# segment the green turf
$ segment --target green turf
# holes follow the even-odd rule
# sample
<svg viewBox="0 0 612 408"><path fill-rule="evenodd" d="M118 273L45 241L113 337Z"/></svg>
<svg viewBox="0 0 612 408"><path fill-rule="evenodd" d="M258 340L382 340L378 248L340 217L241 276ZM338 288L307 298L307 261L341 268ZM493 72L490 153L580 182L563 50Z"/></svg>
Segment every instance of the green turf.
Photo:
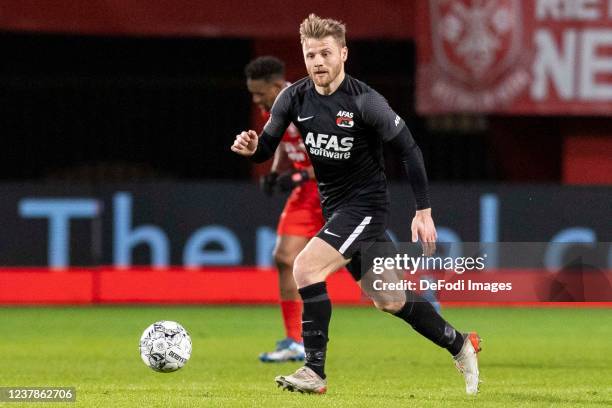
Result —
<svg viewBox="0 0 612 408"><path fill-rule="evenodd" d="M0 308L0 347L4 360L0 370L0 386L76 386L78 403L55 404L51 406L165 407L226 406L296 407L301 406L363 407L428 406L434 407L491 406L599 406L612 405L612 310L603 309L448 309L443 312L458 328L477 329L484 339L480 360L483 383L478 398L466 397L462 377L455 371L448 353L422 339L401 321L370 308L335 308L332 319L328 358L329 393L323 396L305 395L279 391L273 381L274 375L291 373L299 364L268 365L257 362L257 353L269 349L282 332L278 309L270 307L88 307L82 308ZM191 332L194 348L192 358L184 369L172 374L154 373L141 362L137 347L140 334L150 323L162 319L179 321Z"/></svg>

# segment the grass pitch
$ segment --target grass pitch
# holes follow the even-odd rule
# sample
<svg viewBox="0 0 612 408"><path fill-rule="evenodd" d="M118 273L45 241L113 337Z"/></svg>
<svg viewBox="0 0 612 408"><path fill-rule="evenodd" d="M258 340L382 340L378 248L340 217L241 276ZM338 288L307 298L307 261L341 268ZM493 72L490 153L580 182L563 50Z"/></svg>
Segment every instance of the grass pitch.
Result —
<svg viewBox="0 0 612 408"><path fill-rule="evenodd" d="M376 407L415 406L421 407L596 406L612 406L612 309L447 309L442 312L459 329L477 329L484 340L480 358L482 378L481 392L476 398L465 396L463 378L456 372L449 354L423 339L402 321L367 307L354 308L336 307L333 312L328 355L328 393L322 396L283 392L275 387L274 375L292 373L300 364L262 364L257 359L258 353L272 348L274 341L282 336L280 312L274 307L85 307L81 308L0 308L0 347L4 362L0 371L0 386L76 386L77 403L53 403L53 407L197 407L201 406L270 407ZM139 357L138 342L141 333L150 323L162 319L180 321L192 335L194 353L184 369L170 374L157 373L145 367ZM18 403L1 404L7 406L26 406ZM34 403L29 406L41 407L48 404Z"/></svg>

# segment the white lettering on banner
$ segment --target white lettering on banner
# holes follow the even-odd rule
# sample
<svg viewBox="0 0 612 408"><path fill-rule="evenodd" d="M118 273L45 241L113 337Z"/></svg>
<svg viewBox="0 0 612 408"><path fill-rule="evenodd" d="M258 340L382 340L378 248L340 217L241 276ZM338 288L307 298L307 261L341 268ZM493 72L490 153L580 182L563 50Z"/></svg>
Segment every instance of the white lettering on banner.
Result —
<svg viewBox="0 0 612 408"><path fill-rule="evenodd" d="M581 32L572 29L564 31L561 37L561 43L557 45L553 34L550 30L540 29L535 32L536 54L533 66L533 80L531 88L531 97L537 101L543 101L550 97L549 85L553 86L557 95L563 100L579 99L583 101L612 101L612 84L607 84L601 80L597 81L599 75L612 74L612 57L605 57L598 54L600 49L606 47L612 47L612 30L598 29L586 29Z"/></svg>
<svg viewBox="0 0 612 408"><path fill-rule="evenodd" d="M612 30L608 30L586 29L582 36L582 52L580 76L580 97L586 100L612 101L612 83L606 84L601 81L596 82L596 78L599 74L604 75L612 75L612 57L605 57L596 54L598 50L605 47L612 48Z"/></svg>
<svg viewBox="0 0 612 408"><path fill-rule="evenodd" d="M564 32L562 38L563 51L559 50L555 43L554 37L550 31L542 29L537 31L535 35L535 41L537 49L536 56L533 67L533 79L531 91L532 98L536 100L543 100L549 97L549 78L551 79L559 96L563 99L570 99L573 95L573 91L574 87L573 82L574 77L573 70L575 58L576 42L576 33L572 30Z"/></svg>
<svg viewBox="0 0 612 408"><path fill-rule="evenodd" d="M602 0L538 0L536 7L536 19L541 20L550 19L558 21L562 20L587 21L599 20L602 16Z"/></svg>

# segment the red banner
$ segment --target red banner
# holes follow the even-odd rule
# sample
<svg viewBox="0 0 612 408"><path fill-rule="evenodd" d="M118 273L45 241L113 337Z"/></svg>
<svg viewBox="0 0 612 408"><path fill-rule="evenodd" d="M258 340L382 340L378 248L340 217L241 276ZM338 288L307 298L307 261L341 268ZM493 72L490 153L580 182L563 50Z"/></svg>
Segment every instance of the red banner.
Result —
<svg viewBox="0 0 612 408"><path fill-rule="evenodd" d="M417 10L417 43L418 55L417 110L424 114L464 112L542 114L607 115L612 114L612 0L419 0Z"/></svg>
<svg viewBox="0 0 612 408"><path fill-rule="evenodd" d="M187 36L215 37L274 38L292 38L299 44L298 25L310 13L316 13L324 17L334 17L347 23L350 38L411 38L413 33L414 0L342 1L334 3L318 0L307 2L292 0L281 2L272 0L248 1L157 0L70 0L58 2L43 0L3 0L0 4L0 30L23 31L67 32L81 34Z"/></svg>
<svg viewBox="0 0 612 408"><path fill-rule="evenodd" d="M278 272L271 268L208 268L192 269L179 267L162 269L140 268L120 269L99 267L101 268L73 268L62 270L53 270L46 268L0 268L0 305L118 304L274 304L278 302ZM504 306L509 305L546 305L557 304L565 306L597 306L612 307L612 270L551 272L536 269L522 270L501 270L459 275L453 272L430 272L427 276L407 275L401 285L415 281L415 287L398 286L391 290L433 290L440 301L449 304ZM371 304L345 269L328 277L327 284L333 304ZM374 280L372 289L379 290L378 283Z"/></svg>
<svg viewBox="0 0 612 408"><path fill-rule="evenodd" d="M140 267L125 269L101 267L97 268L71 268L60 270L45 268L0 268L0 305L12 305L27 304L31 305L68 304L148 303L165 304L271 304L277 303L279 298L278 279L278 272L270 268L237 267L227 268L206 268L192 269L179 267L159 269ZM340 304L352 304L360 302L361 292L348 272L342 269L327 280L331 299Z"/></svg>

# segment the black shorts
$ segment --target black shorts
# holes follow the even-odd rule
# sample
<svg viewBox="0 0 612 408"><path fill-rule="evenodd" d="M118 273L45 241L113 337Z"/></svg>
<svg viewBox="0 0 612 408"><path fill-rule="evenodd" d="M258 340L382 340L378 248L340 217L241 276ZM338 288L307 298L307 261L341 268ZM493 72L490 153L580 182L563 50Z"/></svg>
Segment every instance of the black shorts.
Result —
<svg viewBox="0 0 612 408"><path fill-rule="evenodd" d="M335 248L345 259L351 259L347 268L355 280L359 281L362 275L361 266L361 254L369 248L374 243L392 242L386 231L388 216L388 210L379 208L344 207L337 210L328 218L326 223L316 236Z"/></svg>

